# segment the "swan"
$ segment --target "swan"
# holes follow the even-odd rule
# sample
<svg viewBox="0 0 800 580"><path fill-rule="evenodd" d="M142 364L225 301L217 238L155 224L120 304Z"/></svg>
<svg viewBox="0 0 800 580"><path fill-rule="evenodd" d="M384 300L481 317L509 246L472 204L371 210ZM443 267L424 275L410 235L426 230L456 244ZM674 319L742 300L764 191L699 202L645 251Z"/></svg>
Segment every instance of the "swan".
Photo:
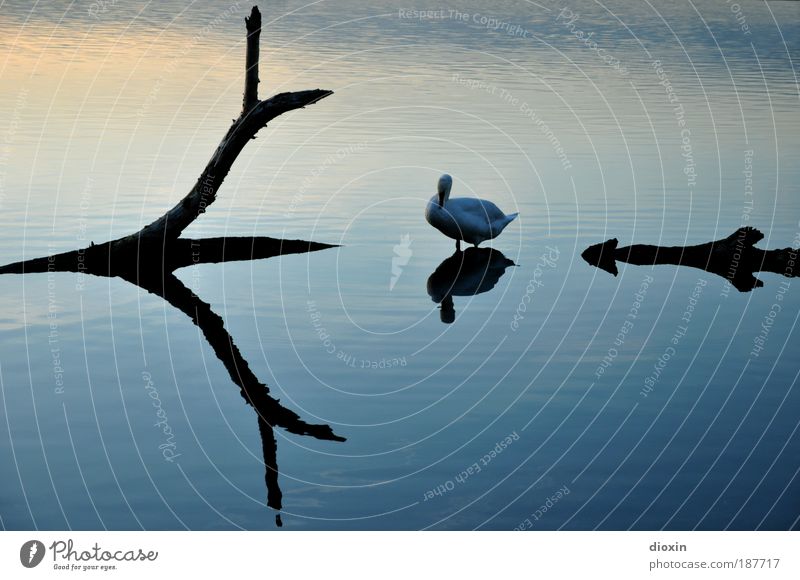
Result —
<svg viewBox="0 0 800 580"><path fill-rule="evenodd" d="M452 184L452 176L445 174L440 177L438 184L438 193L431 198L426 206L425 215L427 221L445 235L456 240L456 249L460 250L460 240L473 244L476 248L482 242L497 237L509 223L517 217L518 213L507 215L492 202L487 200L466 197L451 199L449 197Z"/></svg>

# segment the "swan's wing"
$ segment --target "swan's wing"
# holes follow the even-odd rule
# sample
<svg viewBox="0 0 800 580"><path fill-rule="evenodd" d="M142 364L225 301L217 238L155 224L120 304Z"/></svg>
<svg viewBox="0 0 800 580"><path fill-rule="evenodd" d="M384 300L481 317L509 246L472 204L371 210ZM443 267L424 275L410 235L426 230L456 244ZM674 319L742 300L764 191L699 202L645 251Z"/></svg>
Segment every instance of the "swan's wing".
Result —
<svg viewBox="0 0 800 580"><path fill-rule="evenodd" d="M492 222L505 217L504 212L497 207L493 202L486 200L476 198L462 197L448 200L447 207L452 211L470 215L479 220Z"/></svg>

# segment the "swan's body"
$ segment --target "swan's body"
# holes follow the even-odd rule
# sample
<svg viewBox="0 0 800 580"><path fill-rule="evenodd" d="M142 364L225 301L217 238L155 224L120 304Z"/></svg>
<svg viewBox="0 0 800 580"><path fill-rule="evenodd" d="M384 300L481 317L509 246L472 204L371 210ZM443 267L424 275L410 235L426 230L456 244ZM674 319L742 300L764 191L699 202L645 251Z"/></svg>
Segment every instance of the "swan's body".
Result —
<svg viewBox="0 0 800 580"><path fill-rule="evenodd" d="M460 249L460 240L473 244L476 248L481 242L497 237L510 222L517 217L517 213L507 215L491 201L474 198L449 198L452 182L452 177L446 174L441 176L438 183L438 193L430 199L426 207L425 214L426 220L434 227L447 236L456 240L456 247Z"/></svg>

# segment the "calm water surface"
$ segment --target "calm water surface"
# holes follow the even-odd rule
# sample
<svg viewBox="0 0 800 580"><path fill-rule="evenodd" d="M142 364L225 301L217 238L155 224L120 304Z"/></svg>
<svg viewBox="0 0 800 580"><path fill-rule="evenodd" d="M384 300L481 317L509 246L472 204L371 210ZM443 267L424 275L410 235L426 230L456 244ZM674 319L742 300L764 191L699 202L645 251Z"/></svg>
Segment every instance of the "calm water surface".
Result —
<svg viewBox="0 0 800 580"><path fill-rule="evenodd" d="M764 232L761 248L800 246L799 93L794 65L800 58L800 4L792 2L690 2L580 2L419 3L276 2L264 9L260 94L320 87L336 93L315 106L276 118L240 156L215 205L188 229L187 237L263 235L341 244L325 252L181 269L176 275L218 314L251 368L278 399L309 422L329 423L347 442L321 441L276 430L284 526L289 529L785 529L797 527L800 508L799 362L796 351L800 282L763 273L764 288L741 294L716 275L688 267L620 265L617 278L581 260L585 247L616 237L622 244L688 245L726 237L744 223ZM272 529L257 421L196 325L163 300L122 280L50 273L0 277L0 468L0 525L7 529ZM6 264L132 233L173 205L191 186L241 106L246 5L205 2L58 3L47 9L9 1L0 6L0 259ZM449 325L442 322L440 287L455 245L424 222L423 207L442 172L454 175L453 196L485 196L519 217L491 246L516 265L495 273L495 287L477 294L453 292Z"/></svg>

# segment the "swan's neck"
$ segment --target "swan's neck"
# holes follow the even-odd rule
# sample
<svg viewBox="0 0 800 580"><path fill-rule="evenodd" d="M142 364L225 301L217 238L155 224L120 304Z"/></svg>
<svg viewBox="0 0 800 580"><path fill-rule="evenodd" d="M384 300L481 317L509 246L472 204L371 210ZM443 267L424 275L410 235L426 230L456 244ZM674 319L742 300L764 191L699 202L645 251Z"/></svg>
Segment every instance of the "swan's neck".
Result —
<svg viewBox="0 0 800 580"><path fill-rule="evenodd" d="M440 207L444 207L449 198L450 192L450 186L444 187L438 187L438 202Z"/></svg>

